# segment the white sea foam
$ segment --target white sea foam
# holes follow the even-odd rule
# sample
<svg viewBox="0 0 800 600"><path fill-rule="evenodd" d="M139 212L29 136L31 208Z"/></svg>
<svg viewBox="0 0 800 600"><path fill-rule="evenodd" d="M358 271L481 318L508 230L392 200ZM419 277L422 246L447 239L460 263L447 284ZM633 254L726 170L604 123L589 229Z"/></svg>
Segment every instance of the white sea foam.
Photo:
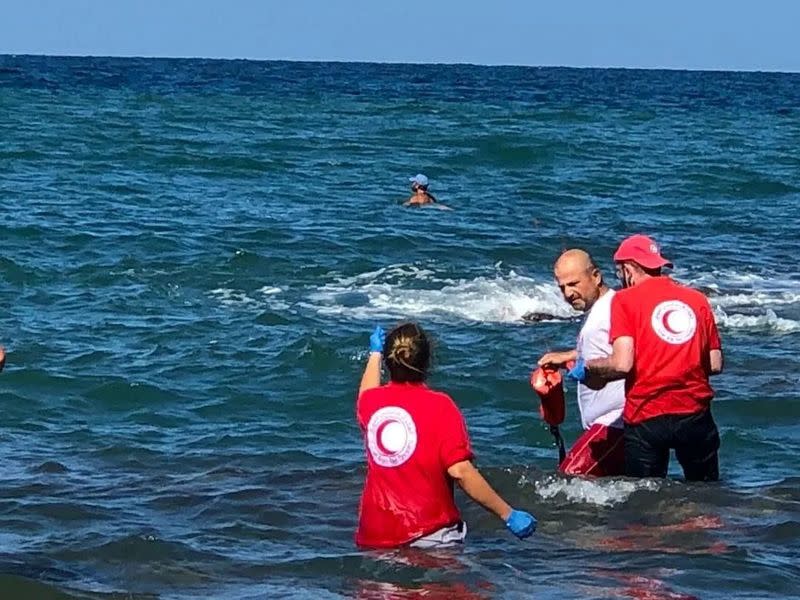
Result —
<svg viewBox="0 0 800 600"><path fill-rule="evenodd" d="M526 313L533 312L560 317L570 317L576 315L564 301L555 285L519 275L512 271L467 279L455 279L438 276L435 271L410 265L395 265L348 278L341 278L316 290L308 298L310 305L323 314L343 315L357 318L392 317L408 315L457 319L480 322L519 322Z"/></svg>
<svg viewBox="0 0 800 600"><path fill-rule="evenodd" d="M762 314L755 315L733 314L728 314L720 308L715 308L715 315L718 325L725 328L738 329L764 330L773 331L779 333L790 333L800 331L800 322L793 320L779 317L773 310L768 309Z"/></svg>
<svg viewBox="0 0 800 600"><path fill-rule="evenodd" d="M280 299L279 296L284 290L278 287L270 286L264 286L250 295L246 291L229 288L219 288L209 291L208 294L222 305L229 308L256 310L260 309L269 308L276 310L285 310L289 308L288 304Z"/></svg>
<svg viewBox="0 0 800 600"><path fill-rule="evenodd" d="M721 295L711 298L712 305L719 307L740 307L781 306L800 304L800 293L785 292L773 293L758 291L754 291L749 293L739 293L727 295Z"/></svg>
<svg viewBox="0 0 800 600"><path fill-rule="evenodd" d="M320 313L362 319L403 317L408 316L492 323L518 323L526 313L539 313L557 318L577 316L563 300L557 288L551 281L522 276L511 270L502 271L498 263L491 272L470 279L445 277L432 268L400 263L353 276L337 278L310 293L305 304ZM690 284L713 290L710 299L720 326L729 329L759 330L778 333L790 333L800 330L800 322L776 312L783 309L796 312L800 307L800 281L778 276L771 278L762 274L716 271L695 276L685 271L677 273L678 278Z"/></svg>
<svg viewBox="0 0 800 600"><path fill-rule="evenodd" d="M281 288L272 286L264 286L256 291L259 293L266 296L271 295L279 294L283 291Z"/></svg>
<svg viewBox="0 0 800 600"><path fill-rule="evenodd" d="M782 334L800 331L800 320L795 319L800 312L800 281L782 274L765 272L761 273L740 272L728 269L714 271L693 275L685 271L676 271L676 277L690 285L697 286L711 291L709 297L718 325L723 328L735 330L751 330Z"/></svg>
<svg viewBox="0 0 800 600"><path fill-rule="evenodd" d="M571 503L590 504L600 506L612 506L626 502L631 495L638 491L657 491L660 486L659 482L651 479L645 479L633 481L627 480L599 479L583 479L579 478L565 479L560 477L550 476L540 481L534 482L534 489L539 496L546 500L562 497Z"/></svg>
<svg viewBox="0 0 800 600"><path fill-rule="evenodd" d="M781 273L760 273L740 272L732 270L716 270L708 272L694 273L676 269L675 274L677 279L690 285L722 292L726 291L743 294L762 293L779 296L787 294L800 297L800 280Z"/></svg>
<svg viewBox="0 0 800 600"><path fill-rule="evenodd" d="M519 323L528 312L560 318L579 316L564 301L554 283L547 278L538 279L521 275L498 264L472 278L454 278L429 265L397 264L350 276L328 275L330 281L307 292L302 299L289 300L281 287L266 285L251 293L229 288L210 290L209 295L227 307L243 309L270 308L274 310L288 310L291 303L325 315L358 319L403 318L407 317L492 323ZM800 332L800 281L779 275L772 276L727 270L705 273L695 276L685 271L676 273L677 279L712 291L709 298L719 326L729 330L758 331L780 334Z"/></svg>
<svg viewBox="0 0 800 600"><path fill-rule="evenodd" d="M209 295L214 298L223 305L229 307L253 307L259 304L257 300L248 296L244 291L227 288L217 288L209 292Z"/></svg>
<svg viewBox="0 0 800 600"><path fill-rule="evenodd" d="M721 283L729 287L742 286L749 286L754 287L775 281L777 277L769 277L764 274L738 271L731 269L704 270L700 273L696 273L680 268L676 268L673 273L677 279L684 281L691 285L696 285L713 288Z"/></svg>

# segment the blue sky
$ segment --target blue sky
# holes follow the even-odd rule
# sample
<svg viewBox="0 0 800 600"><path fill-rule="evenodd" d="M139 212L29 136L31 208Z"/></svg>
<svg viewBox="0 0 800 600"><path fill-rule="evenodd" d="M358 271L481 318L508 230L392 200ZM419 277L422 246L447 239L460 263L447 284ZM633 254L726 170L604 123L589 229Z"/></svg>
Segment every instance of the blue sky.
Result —
<svg viewBox="0 0 800 600"><path fill-rule="evenodd" d="M484 64L503 64L800 71L800 0L636 0L160 0L0 0L0 53L136 56L161 56L398 62L462 62Z"/></svg>

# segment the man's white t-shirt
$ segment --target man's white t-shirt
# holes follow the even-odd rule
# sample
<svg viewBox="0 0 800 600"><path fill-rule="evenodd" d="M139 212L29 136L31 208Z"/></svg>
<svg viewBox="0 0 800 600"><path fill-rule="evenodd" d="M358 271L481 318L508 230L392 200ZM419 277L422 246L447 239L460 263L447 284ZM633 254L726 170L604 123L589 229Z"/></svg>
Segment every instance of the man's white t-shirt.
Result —
<svg viewBox="0 0 800 600"><path fill-rule="evenodd" d="M623 428L622 415L625 399L625 384L624 379L607 383L601 390L594 390L582 384L578 384L578 401L583 428L588 429L593 423L620 428ZM613 352L609 339L611 301L615 290L609 290L597 300L588 313L579 334L577 345L577 355L587 361L596 358L606 358Z"/></svg>

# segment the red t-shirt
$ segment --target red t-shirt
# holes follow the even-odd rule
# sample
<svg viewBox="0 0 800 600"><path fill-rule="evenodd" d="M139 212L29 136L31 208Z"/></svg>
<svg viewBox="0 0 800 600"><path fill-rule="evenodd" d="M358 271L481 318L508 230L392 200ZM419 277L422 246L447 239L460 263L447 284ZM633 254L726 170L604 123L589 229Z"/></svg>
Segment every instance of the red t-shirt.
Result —
<svg viewBox="0 0 800 600"><path fill-rule="evenodd" d="M465 423L459 409L448 395L434 391L423 384L390 384L363 392L357 400L357 419L364 435L368 467L361 502L356 544L366 547L396 547L460 521L460 515L453 498L453 482L446 470L455 463L473 458Z"/></svg>
<svg viewBox="0 0 800 600"><path fill-rule="evenodd" d="M623 416L625 423L636 424L650 418L667 414L693 414L706 410L714 394L709 382L710 365L709 352L722 347L711 307L706 297L700 292L679 284L668 277L662 276L649 279L633 287L619 291L612 300L611 311L610 339L612 343L619 337L632 337L634 344L634 365L626 380L626 400Z"/></svg>

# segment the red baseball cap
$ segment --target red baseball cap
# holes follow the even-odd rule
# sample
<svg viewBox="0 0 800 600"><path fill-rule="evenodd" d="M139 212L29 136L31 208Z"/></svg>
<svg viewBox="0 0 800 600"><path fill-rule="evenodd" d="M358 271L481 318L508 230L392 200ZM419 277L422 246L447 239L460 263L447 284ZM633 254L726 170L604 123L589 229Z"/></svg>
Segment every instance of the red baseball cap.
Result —
<svg viewBox="0 0 800 600"><path fill-rule="evenodd" d="M653 269L664 267L673 267L672 263L663 257L658 246L652 238L641 234L637 234L624 239L615 253L612 259L616 262L631 261L635 262L644 268Z"/></svg>

